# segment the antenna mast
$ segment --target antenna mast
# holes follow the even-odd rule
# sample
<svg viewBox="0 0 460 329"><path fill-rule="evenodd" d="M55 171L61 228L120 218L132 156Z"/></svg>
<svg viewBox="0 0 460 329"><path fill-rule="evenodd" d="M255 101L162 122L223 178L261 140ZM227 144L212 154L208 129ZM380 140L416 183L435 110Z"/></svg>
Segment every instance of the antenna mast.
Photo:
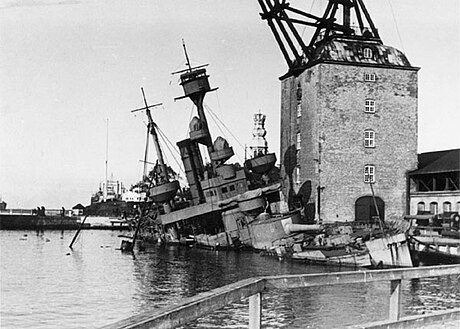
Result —
<svg viewBox="0 0 460 329"><path fill-rule="evenodd" d="M105 185L103 191L103 199L104 203L107 199L108 193L108 148L109 134L108 130L109 124L109 120L107 117L106 122L106 150L105 169Z"/></svg>
<svg viewBox="0 0 460 329"><path fill-rule="evenodd" d="M182 39L184 51L187 63L187 65L189 69L189 71L192 71L192 69L190 61L188 56L186 47L184 39Z"/></svg>

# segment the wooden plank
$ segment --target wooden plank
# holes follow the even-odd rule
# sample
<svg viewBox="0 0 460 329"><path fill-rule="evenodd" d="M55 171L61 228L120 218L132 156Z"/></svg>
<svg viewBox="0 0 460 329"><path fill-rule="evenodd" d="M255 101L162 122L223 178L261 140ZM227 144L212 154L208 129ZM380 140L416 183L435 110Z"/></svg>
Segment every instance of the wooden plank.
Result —
<svg viewBox="0 0 460 329"><path fill-rule="evenodd" d="M173 328L187 323L232 303L248 297L258 293L265 289L265 280L258 278L252 278L209 291L187 299L178 305L168 307L128 318L102 328L110 329L145 328Z"/></svg>
<svg viewBox="0 0 460 329"><path fill-rule="evenodd" d="M456 274L460 274L460 265L445 265L441 266L434 266L413 268L378 270L342 272L332 273L312 274L290 275L283 276L263 277L267 280L266 287L270 289L274 288L281 289L289 289L303 287L308 287L339 284L362 283L366 283L378 281L407 280L417 278L432 277Z"/></svg>
<svg viewBox="0 0 460 329"><path fill-rule="evenodd" d="M392 280L390 283L390 293L389 314L389 318L391 321L395 321L399 320L400 314L401 289L401 280Z"/></svg>
<svg viewBox="0 0 460 329"><path fill-rule="evenodd" d="M261 327L262 304L262 296L261 292L256 294L249 297L249 329L260 329Z"/></svg>
<svg viewBox="0 0 460 329"><path fill-rule="evenodd" d="M386 320L362 324L350 326L349 329L402 329L400 328L409 329L417 329L429 327L430 328L456 328L456 326L460 321L460 308L440 311L434 313L419 315L408 316L396 321Z"/></svg>

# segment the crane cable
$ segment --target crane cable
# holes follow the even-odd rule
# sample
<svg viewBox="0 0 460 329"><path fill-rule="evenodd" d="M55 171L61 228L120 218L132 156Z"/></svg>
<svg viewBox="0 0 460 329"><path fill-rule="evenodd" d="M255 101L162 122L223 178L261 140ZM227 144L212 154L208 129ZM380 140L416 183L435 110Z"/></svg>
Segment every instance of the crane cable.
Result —
<svg viewBox="0 0 460 329"><path fill-rule="evenodd" d="M394 12L393 7L390 0L387 0L390 7L393 18L395 25L396 31L398 35L399 40L401 44L402 49L404 54L406 53L405 50L404 46L400 33L396 19Z"/></svg>
<svg viewBox="0 0 460 329"><path fill-rule="evenodd" d="M313 7L315 3L316 0L313 0L311 5L310 10L309 12L311 13L313 9ZM303 37L303 36L306 30L307 26L305 25L301 34L302 39Z"/></svg>

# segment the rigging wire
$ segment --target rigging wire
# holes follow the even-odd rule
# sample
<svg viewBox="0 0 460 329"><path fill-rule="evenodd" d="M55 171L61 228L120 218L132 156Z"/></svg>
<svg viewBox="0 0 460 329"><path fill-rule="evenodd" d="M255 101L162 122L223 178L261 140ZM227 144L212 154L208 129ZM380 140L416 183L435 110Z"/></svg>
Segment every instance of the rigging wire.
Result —
<svg viewBox="0 0 460 329"><path fill-rule="evenodd" d="M393 7L390 0L387 0L388 3L390 7L393 18L395 25L396 31L398 35L399 40L401 44L402 49L404 54L406 53L405 50L404 46L400 33L396 19L394 12Z"/></svg>
<svg viewBox="0 0 460 329"><path fill-rule="evenodd" d="M313 9L313 7L315 3L316 0L313 0L311 5L309 13L311 13ZM303 36L306 30L307 26L305 25L301 34L302 39L303 37Z"/></svg>
<svg viewBox="0 0 460 329"><path fill-rule="evenodd" d="M156 126L158 131L161 134L159 134L163 141L163 143L166 147L172 156L174 160L178 166L181 173L182 172L185 176L185 172L182 167L179 161L178 161L170 147L171 144L173 150L178 154L180 155L179 151L176 149L174 147L171 142L163 132L158 126Z"/></svg>
<svg viewBox="0 0 460 329"><path fill-rule="evenodd" d="M224 137L227 138L226 134L225 133L217 122L215 116L214 116L215 114L210 112L210 110L206 108L208 112L209 113L211 118L214 122L217 127ZM207 105L204 106L207 107Z"/></svg>
<svg viewBox="0 0 460 329"><path fill-rule="evenodd" d="M215 120L217 120L228 132L240 146L244 149L244 147L239 141L236 137L230 130L219 118L206 103L204 106L207 111L213 119L221 132L225 137L226 135L222 130Z"/></svg>
<svg viewBox="0 0 460 329"><path fill-rule="evenodd" d="M207 104L204 104L205 108L209 114L210 114L214 121L213 115L217 121L218 120L221 125L226 129L233 138L240 146L243 151L246 149L244 147L232 132L226 126L212 110ZM237 154L236 154L240 161L242 161L241 157ZM219 131L220 130L222 131L218 124ZM225 135L225 134L223 131L222 133Z"/></svg>
<svg viewBox="0 0 460 329"><path fill-rule="evenodd" d="M186 139L189 135L190 131L190 123L192 119L194 111L194 106L192 106L190 112L190 116L188 122L186 137Z"/></svg>

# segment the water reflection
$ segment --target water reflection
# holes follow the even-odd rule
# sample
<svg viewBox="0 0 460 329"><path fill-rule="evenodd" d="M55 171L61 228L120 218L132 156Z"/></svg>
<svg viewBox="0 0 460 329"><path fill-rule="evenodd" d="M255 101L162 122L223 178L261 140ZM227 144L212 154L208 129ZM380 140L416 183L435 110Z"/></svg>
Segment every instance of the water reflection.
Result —
<svg viewBox="0 0 460 329"><path fill-rule="evenodd" d="M283 262L253 253L217 252L186 248L151 248L134 256L117 251L120 245L119 232L101 231L84 231L71 252L68 247L74 232L46 232L37 236L34 232L0 231L1 263L1 300L0 327L5 328L96 328L130 316L176 303L189 296L254 276L330 272L340 269L321 266L310 266L298 263ZM384 319L388 317L389 282L318 287L305 289L270 291L263 296L263 328L340 328L344 326ZM460 306L459 278L455 277L443 277L403 282L403 314L419 314L426 311L441 310ZM248 321L248 301L244 300L185 326L185 328L213 327L230 328L246 328Z"/></svg>

